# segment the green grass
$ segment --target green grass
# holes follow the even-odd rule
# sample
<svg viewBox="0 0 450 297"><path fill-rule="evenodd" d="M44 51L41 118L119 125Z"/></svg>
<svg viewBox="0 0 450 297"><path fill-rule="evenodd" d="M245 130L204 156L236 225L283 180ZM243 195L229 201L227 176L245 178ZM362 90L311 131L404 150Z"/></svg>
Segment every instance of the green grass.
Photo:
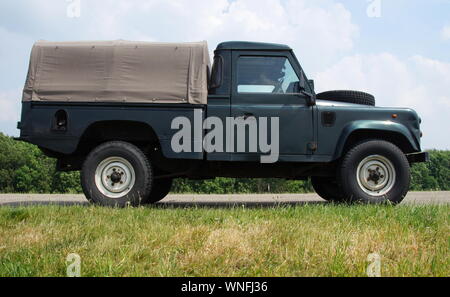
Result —
<svg viewBox="0 0 450 297"><path fill-rule="evenodd" d="M118 209L76 206L71 207L43 206L12 208L0 208L0 276L66 276L66 256L71 253L80 254L82 262L81 272L83 276L366 276L367 254L376 253L381 255L382 276L450 276L449 247L449 222L450 206L363 206L307 205L267 208L164 208L158 207Z"/></svg>

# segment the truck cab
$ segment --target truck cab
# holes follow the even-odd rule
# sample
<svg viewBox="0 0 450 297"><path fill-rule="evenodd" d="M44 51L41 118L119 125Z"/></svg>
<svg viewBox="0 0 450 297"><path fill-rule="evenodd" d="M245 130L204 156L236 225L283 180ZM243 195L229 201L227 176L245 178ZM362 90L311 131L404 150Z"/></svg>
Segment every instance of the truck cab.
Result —
<svg viewBox="0 0 450 297"><path fill-rule="evenodd" d="M227 42L219 45L215 53L208 102L208 116L217 116L223 120L227 117L248 119L273 118L279 118L279 154L281 158L275 161L301 161L311 158L315 145L314 106L314 92L293 52L288 46L272 44L239 42ZM226 153L221 156L215 153L208 154L208 160L219 159L233 161L259 161L260 152L238 152L234 149L232 153ZM291 137L295 134L295 140Z"/></svg>
<svg viewBox="0 0 450 297"><path fill-rule="evenodd" d="M376 107L374 95L356 91L332 91L316 94L313 81L308 79L292 49L285 45L251 42L223 42L215 50L212 68L207 64L204 46L194 54L192 48L185 60L181 59L182 51L180 45L170 46L161 55L161 61L172 49L174 54L166 59L180 58L180 63L196 61L198 68L189 67L186 78L195 86L187 85L188 99L176 97L170 88L181 85L161 80L160 84L168 86L167 95L179 100L175 102L166 98L140 99L135 102L112 102L108 99L84 100L84 91L73 93L83 100L71 101L72 86L68 85L67 89L37 94L34 90L37 79L33 78L24 92L24 98L32 98L23 102L20 140L36 144L49 156L58 159L58 169L68 171L81 170L81 183L88 200L103 205L118 206L154 203L164 198L169 192L174 178L206 179L220 177L306 179L311 178L314 189L324 199L335 202L400 203L408 192L410 180L410 163L428 161L428 154L420 151L421 120L416 112L407 108L394 108ZM145 65L136 66L136 57L129 55L131 62L107 77L116 77L119 84L130 77L130 65L141 67L139 71L152 77L160 73L176 79L185 67L154 70ZM153 46L126 44L123 50L143 57ZM86 45L85 52L102 46L104 51L116 49L104 44L92 46ZM45 45L49 58L56 55L53 45ZM103 94L109 92L94 86L91 91ZM90 61L83 61L86 67L85 73L90 74ZM155 84L150 91L159 90L159 84ZM144 52L132 51L144 46ZM57 45L58 55L64 47ZM201 101L202 91L208 99ZM119 71L128 71L124 77ZM95 61L98 68L101 58ZM84 50L79 45L75 51ZM122 97L125 90L118 90ZM54 94L65 94L61 98Z"/></svg>

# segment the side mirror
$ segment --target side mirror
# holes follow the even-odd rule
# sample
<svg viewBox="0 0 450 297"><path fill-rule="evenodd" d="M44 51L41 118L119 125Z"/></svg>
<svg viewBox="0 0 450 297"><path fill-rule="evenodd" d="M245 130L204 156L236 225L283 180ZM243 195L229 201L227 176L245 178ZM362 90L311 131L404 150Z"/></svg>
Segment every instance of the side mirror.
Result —
<svg viewBox="0 0 450 297"><path fill-rule="evenodd" d="M306 99L308 106L312 106L316 105L316 97L314 93L312 93L306 92L304 86L302 89L300 81L294 85L296 89L298 94L303 96L307 98Z"/></svg>
<svg viewBox="0 0 450 297"><path fill-rule="evenodd" d="M306 96L307 100L308 107L309 106L315 106L316 104L316 95L312 93L304 92L305 91L301 92Z"/></svg>
<svg viewBox="0 0 450 297"><path fill-rule="evenodd" d="M300 76L300 80L298 85L299 91L300 92L305 91L306 89L305 76L304 78L303 71Z"/></svg>
<svg viewBox="0 0 450 297"><path fill-rule="evenodd" d="M313 92L314 90L315 92L315 84L314 80L308 80L308 82Z"/></svg>

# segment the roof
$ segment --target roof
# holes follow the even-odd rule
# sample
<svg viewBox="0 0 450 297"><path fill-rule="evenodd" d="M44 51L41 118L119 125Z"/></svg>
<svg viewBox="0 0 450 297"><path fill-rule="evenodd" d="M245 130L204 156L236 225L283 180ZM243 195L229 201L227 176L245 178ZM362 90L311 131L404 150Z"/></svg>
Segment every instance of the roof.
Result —
<svg viewBox="0 0 450 297"><path fill-rule="evenodd" d="M254 42L238 41L227 41L229 42L224 42L218 45L217 50L267 50L272 51L283 50L292 50L289 46L281 44L269 43Z"/></svg>

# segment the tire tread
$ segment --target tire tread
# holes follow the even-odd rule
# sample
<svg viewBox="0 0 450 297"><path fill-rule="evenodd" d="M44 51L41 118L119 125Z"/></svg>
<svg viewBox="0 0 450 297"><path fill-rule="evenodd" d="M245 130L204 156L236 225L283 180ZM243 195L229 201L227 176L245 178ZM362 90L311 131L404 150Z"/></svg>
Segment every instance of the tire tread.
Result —
<svg viewBox="0 0 450 297"><path fill-rule="evenodd" d="M322 100L331 101L335 101L348 103L361 104L371 106L375 106L376 102L375 97L372 95L364 92L348 90L334 90L332 91L328 91L320 93L316 95L317 99Z"/></svg>

